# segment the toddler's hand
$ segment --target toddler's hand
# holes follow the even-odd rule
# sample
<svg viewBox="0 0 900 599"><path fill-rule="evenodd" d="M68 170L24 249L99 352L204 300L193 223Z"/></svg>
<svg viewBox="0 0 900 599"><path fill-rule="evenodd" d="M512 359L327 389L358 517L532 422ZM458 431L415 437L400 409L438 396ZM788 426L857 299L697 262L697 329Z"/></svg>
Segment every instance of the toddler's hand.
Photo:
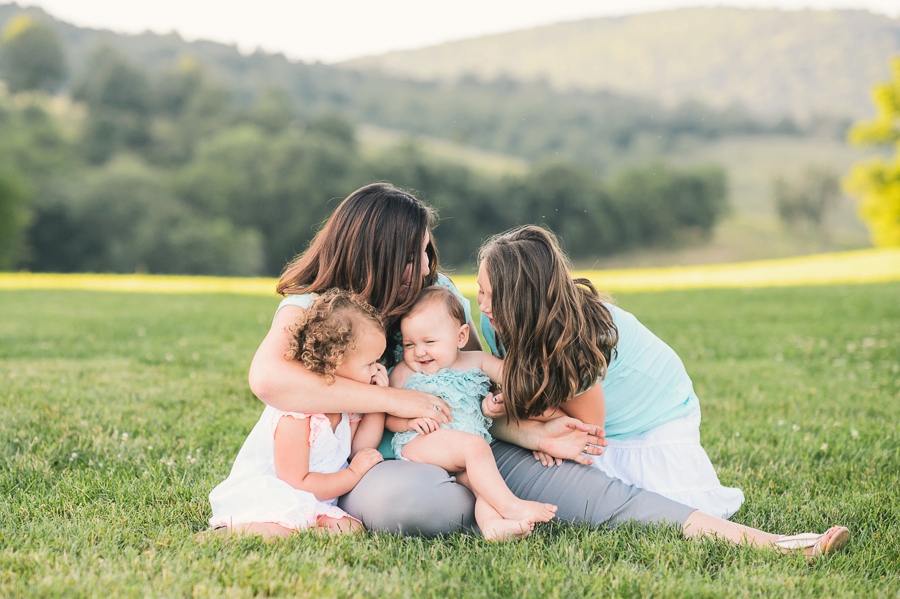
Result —
<svg viewBox="0 0 900 599"><path fill-rule="evenodd" d="M377 372L373 375L369 384L385 387L389 386L389 381L387 371L385 367L380 364L376 365Z"/></svg>
<svg viewBox="0 0 900 599"><path fill-rule="evenodd" d="M410 431L418 432L423 435L436 431L440 428L440 424L435 419L424 417L422 418L410 419L407 426Z"/></svg>
<svg viewBox="0 0 900 599"><path fill-rule="evenodd" d="M505 407L501 393L496 395L490 394L483 399L482 404L482 411L483 415L489 418L498 418L504 416L506 413Z"/></svg>
<svg viewBox="0 0 900 599"><path fill-rule="evenodd" d="M564 461L560 458L556 458L544 452L538 450L534 450L533 453L534 458L542 463L542 465L546 467L550 467L554 465L561 466Z"/></svg>
<svg viewBox="0 0 900 599"><path fill-rule="evenodd" d="M351 461L349 465L349 469L361 477L364 475L373 467L384 460L383 456L374 448L367 448L359 451Z"/></svg>

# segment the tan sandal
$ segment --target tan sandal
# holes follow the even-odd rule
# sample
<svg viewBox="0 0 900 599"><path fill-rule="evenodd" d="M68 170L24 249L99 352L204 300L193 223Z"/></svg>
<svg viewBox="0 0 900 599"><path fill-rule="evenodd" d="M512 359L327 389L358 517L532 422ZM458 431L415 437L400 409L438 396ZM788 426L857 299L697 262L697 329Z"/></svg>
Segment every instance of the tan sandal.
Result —
<svg viewBox="0 0 900 599"><path fill-rule="evenodd" d="M849 536L849 530L845 527L835 525L822 534L809 533L781 536L772 543L776 547L786 551L813 548L807 555L810 559L840 551L845 546Z"/></svg>

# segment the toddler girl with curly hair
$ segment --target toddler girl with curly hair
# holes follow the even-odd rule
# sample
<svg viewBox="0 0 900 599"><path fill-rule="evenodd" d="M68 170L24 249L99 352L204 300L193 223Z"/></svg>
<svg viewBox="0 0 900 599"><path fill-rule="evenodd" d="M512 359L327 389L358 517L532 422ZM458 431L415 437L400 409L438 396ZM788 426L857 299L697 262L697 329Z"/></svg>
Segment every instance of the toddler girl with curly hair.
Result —
<svg viewBox="0 0 900 599"><path fill-rule="evenodd" d="M366 472L384 459L376 449L384 428L384 414L310 413L288 412L267 406L239 452L228 478L209 493L213 514L210 520L211 528L222 531L260 534L266 537L285 536L302 529L318 529L338 533L361 530L363 525L336 506L337 498L353 489ZM323 377L331 385L337 376L372 385L388 386L387 372L379 362L386 345L384 324L376 310L347 291L331 290L318 297L289 330L290 345L285 354L286 359L299 361L310 371Z"/></svg>

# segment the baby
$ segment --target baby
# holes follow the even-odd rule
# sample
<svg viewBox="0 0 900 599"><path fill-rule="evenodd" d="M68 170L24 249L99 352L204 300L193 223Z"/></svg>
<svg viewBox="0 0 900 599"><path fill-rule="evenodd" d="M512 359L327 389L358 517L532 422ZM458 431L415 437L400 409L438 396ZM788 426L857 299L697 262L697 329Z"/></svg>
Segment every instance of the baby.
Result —
<svg viewBox="0 0 900 599"><path fill-rule="evenodd" d="M387 416L386 427L395 433L392 444L396 456L401 459L432 464L456 474L457 480L476 495L475 518L486 539L495 540L526 537L533 531L534 523L552 520L557 507L553 505L518 499L508 488L498 470L489 444L491 439L488 429L493 421L483 415L481 408L482 400L489 392L491 380L501 380L502 360L481 351L461 351L468 339L469 331L463 307L457 297L446 288L433 286L423 290L401 322L403 361L394 368L390 376L391 386L415 389L441 396L453 409L453 422L442 427L431 418L409 419Z"/></svg>

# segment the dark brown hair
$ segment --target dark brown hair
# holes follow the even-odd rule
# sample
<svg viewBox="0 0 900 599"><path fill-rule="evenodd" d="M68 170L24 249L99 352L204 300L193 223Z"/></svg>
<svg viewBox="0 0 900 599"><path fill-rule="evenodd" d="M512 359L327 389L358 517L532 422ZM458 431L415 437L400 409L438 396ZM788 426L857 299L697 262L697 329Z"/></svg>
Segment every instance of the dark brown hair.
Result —
<svg viewBox="0 0 900 599"><path fill-rule="evenodd" d="M354 191L339 205L314 238L309 248L286 266L275 289L282 295L321 292L331 288L343 289L357 295L380 311L392 338L401 315L409 309L421 289L437 281L438 255L429 231L435 218L434 211L412 195L387 183L374 183ZM430 239L425 250L429 260L429 274L421 278L421 245L427 233ZM409 265L412 274L407 282L403 279ZM390 361L393 353L389 346L384 357Z"/></svg>
<svg viewBox="0 0 900 599"><path fill-rule="evenodd" d="M410 316L427 306L434 304L440 305L450 317L459 322L460 326L467 324L464 307L458 297L446 287L438 286L430 286L421 291L413 304L403 318Z"/></svg>
<svg viewBox="0 0 900 599"><path fill-rule="evenodd" d="M618 341L618 332L601 296L587 279L571 279L568 260L551 233L536 226L524 226L498 235L488 240L479 252L479 262L484 264L491 287L491 307L497 338L505 349L502 387L507 414L517 420L537 416L587 390L604 376Z"/></svg>
<svg viewBox="0 0 900 599"><path fill-rule="evenodd" d="M354 350L362 332L366 326L372 326L383 334L385 333L383 322L377 310L357 297L344 290L332 289L315 299L309 307L300 314L294 324L288 329L291 344L283 357L301 362L308 370L325 377L329 385L334 382L335 372L349 352Z"/></svg>

